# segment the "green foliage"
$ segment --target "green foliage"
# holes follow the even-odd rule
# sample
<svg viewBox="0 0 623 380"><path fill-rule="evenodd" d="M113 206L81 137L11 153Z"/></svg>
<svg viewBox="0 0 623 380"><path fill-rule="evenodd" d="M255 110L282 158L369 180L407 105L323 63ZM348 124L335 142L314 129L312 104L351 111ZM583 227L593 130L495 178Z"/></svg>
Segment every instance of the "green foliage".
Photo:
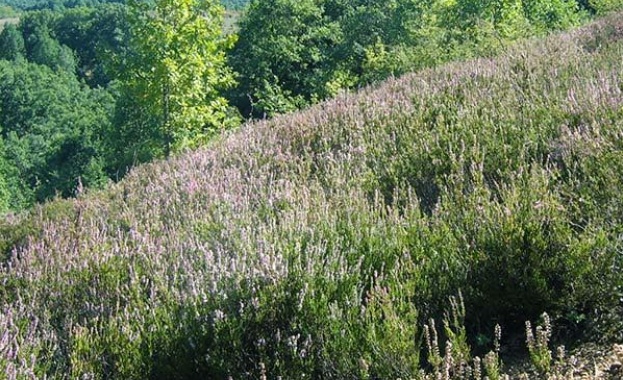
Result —
<svg viewBox="0 0 623 380"><path fill-rule="evenodd" d="M58 19L59 15L53 11L41 11L28 13L21 19L19 27L25 43L25 56L31 62L42 65L46 65L56 71L64 71L72 75L75 73L77 65L73 51L53 37L53 27Z"/></svg>
<svg viewBox="0 0 623 380"><path fill-rule="evenodd" d="M46 65L57 71L64 71L73 74L76 69L76 62L72 51L66 46L62 45L56 40L52 38L49 34L42 30L41 34L35 34L31 35L28 41L30 46L30 50L28 56L28 60L31 62Z"/></svg>
<svg viewBox="0 0 623 380"><path fill-rule="evenodd" d="M13 169L14 196L22 201L15 200L13 206L21 206L48 199L59 193L66 197L74 194L81 181L84 186L101 185L106 177L100 160L104 153L99 139L100 133L108 128L109 115L112 111L112 98L105 91L88 89L67 73L56 73L44 66L22 61L0 61L0 123L6 127L1 131L5 146L3 155Z"/></svg>
<svg viewBox="0 0 623 380"><path fill-rule="evenodd" d="M22 35L18 30L16 26L12 24L8 24L0 33L0 59L9 60L16 60L24 57L25 51L25 44Z"/></svg>
<svg viewBox="0 0 623 380"><path fill-rule="evenodd" d="M106 66L109 62L109 56L127 54L129 27L127 17L127 7L115 4L99 6L95 8L76 8L63 11L51 26L55 40L73 50L78 62L78 76L92 87L106 87L112 79L106 71Z"/></svg>
<svg viewBox="0 0 623 380"><path fill-rule="evenodd" d="M234 71L240 74L239 81L240 85L236 90L234 96L234 104L238 105L244 115L254 114L271 116L275 114L300 108L313 101L328 96L325 82L330 79L327 72L330 49L337 41L341 33L331 15L325 15L318 0L295 1L291 0L269 0L267 1L252 1L239 23L239 41L229 57L229 61Z"/></svg>
<svg viewBox="0 0 623 380"><path fill-rule="evenodd" d="M542 33L552 30L564 30L578 25L586 16L581 12L577 3L573 1L561 0L546 1L548 2L538 1L529 1L523 3L524 11L530 22L536 30Z"/></svg>
<svg viewBox="0 0 623 380"><path fill-rule="evenodd" d="M47 9L25 12L17 26L9 25L0 35L0 58L12 61L6 68L32 67L33 73L27 80L21 74L2 88L8 91L3 96L7 112L3 115L4 137L10 147L6 154L13 172L17 173L14 198L22 200L10 202L18 209L58 194L65 196L73 195L79 183L83 186L99 186L107 182L104 173L117 180L133 165L163 154L166 140L175 138L179 148L203 142L225 124L232 125L235 119L219 93L231 80L231 75L221 63L224 59L222 48L230 42L220 38L220 28L201 38L214 38L213 43L196 44L196 32L207 32L197 25L219 25L222 15L216 10L209 18L195 16L196 25L186 24L187 46L182 46L177 40L171 43L178 45L164 61L180 92L171 94L169 111L187 130L177 129L174 137L172 127L166 132L161 126L163 112L153 112L161 99L148 88L137 89L126 82L120 83L119 79L141 78L143 72L131 71L130 62L141 65L137 45L131 45L128 8L122 5L110 4L91 8L80 7L55 11ZM41 68L32 64L45 65L55 71L57 83L50 87L48 74L41 74ZM77 98L65 101L65 107L58 104L69 92ZM91 112L74 104L91 104ZM204 70L202 82L196 80L199 70ZM81 81L94 89L78 88ZM139 90L146 91L147 97L137 95ZM33 157L31 153L35 145L39 149ZM198 53L209 56L211 60L204 60ZM192 45L196 49L193 54L187 47ZM23 88L12 89L9 83ZM180 98L182 89L187 99ZM49 101L47 109L40 105ZM173 61L184 58L186 63ZM101 111L107 114L93 117ZM150 74L151 66L144 69ZM23 103L17 100L22 95Z"/></svg>
<svg viewBox="0 0 623 380"><path fill-rule="evenodd" d="M8 4L3 8L7 8L6 13L7 17L13 17L14 13L11 8L26 10L33 9L53 9L57 10L65 8L92 8L103 4L120 3L125 3L127 0L3 0L3 3ZM242 9L248 4L249 0L221 0L221 4L227 9L236 10Z"/></svg>
<svg viewBox="0 0 623 380"><path fill-rule="evenodd" d="M602 14L617 10L623 9L623 1L617 0L580 0L579 3L581 7L593 13Z"/></svg>
<svg viewBox="0 0 623 380"><path fill-rule="evenodd" d="M9 164L4 156L5 150L3 141L0 137L0 214L2 214L9 210L10 206L10 201L12 194L9 184L10 169Z"/></svg>
<svg viewBox="0 0 623 380"><path fill-rule="evenodd" d="M340 26L345 36L340 42L337 53L340 59L348 62L347 67L358 79L357 85L364 85L392 75L399 75L411 69L424 66L422 62L423 57L411 53L412 48L419 44L417 32L425 25L424 15L429 4L425 1L401 0L390 1L357 1L340 16Z"/></svg>
<svg viewBox="0 0 623 380"><path fill-rule="evenodd" d="M0 136L0 215L11 211L20 210L29 206L32 202L32 190L25 185L19 169L15 166L15 162L11 158L9 151L5 145L4 139ZM0 246L0 256L3 251Z"/></svg>
<svg viewBox="0 0 623 380"><path fill-rule="evenodd" d="M0 19L13 18L18 17L19 15L17 11L10 6L8 5L0 5Z"/></svg>
<svg viewBox="0 0 623 380"><path fill-rule="evenodd" d="M415 1L386 1L359 3L328 0L310 0L302 1L275 0L251 2L239 23L239 40L229 59L231 66L240 75L239 84L231 97L244 115L269 116L303 107L336 94L340 89L356 87L392 75L398 75L416 67L422 67L417 62L418 56L409 49L416 44L414 31L418 24L425 5Z"/></svg>
<svg viewBox="0 0 623 380"><path fill-rule="evenodd" d="M118 5L103 5L96 8L77 8L54 12L47 10L27 12L20 22L18 29L21 33L21 37L25 42L26 56L30 61L46 65L55 69L61 68L76 75L93 87L107 86L111 79L106 73L105 66L109 56L126 54L128 34L127 15L127 7Z"/></svg>
<svg viewBox="0 0 623 380"><path fill-rule="evenodd" d="M165 155L204 142L218 131L230 125L232 120L226 100L220 96L220 91L233 84L233 75L225 65L225 50L233 43L232 39L221 35L223 10L215 1L175 0L158 0L151 5L140 1L130 1L131 54L126 60L117 62L118 74L123 84L122 91L129 97L134 99L141 112L157 121L152 135L156 139L162 137ZM128 120L126 126L132 128L133 120Z"/></svg>

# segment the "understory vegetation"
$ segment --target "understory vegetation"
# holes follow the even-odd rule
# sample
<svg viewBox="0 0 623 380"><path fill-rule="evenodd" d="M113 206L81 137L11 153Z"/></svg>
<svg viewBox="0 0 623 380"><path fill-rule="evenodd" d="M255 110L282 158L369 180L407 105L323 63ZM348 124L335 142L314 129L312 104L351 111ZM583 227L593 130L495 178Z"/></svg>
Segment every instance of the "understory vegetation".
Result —
<svg viewBox="0 0 623 380"><path fill-rule="evenodd" d="M420 71L326 101L299 112L251 123L217 138L204 148L133 169L123 180L100 191L81 190L75 200L59 200L35 207L28 213L7 217L0 226L1 269L0 274L0 371L10 379L32 378L154 379L337 378L342 379L499 378L504 371L504 346L517 353L528 335L528 352L538 377L567 373L547 342L572 343L581 338L621 341L622 321L623 183L623 14L615 14L573 31L507 46L499 57L466 60Z"/></svg>

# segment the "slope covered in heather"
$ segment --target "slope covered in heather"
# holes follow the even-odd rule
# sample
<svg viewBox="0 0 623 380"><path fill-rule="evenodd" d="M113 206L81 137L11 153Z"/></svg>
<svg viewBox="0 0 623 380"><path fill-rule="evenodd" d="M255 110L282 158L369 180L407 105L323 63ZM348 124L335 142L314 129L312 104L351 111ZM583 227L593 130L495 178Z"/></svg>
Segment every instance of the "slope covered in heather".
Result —
<svg viewBox="0 0 623 380"><path fill-rule="evenodd" d="M454 355L455 375L469 356L467 344L476 352L492 349L482 337L491 336L498 322L511 337L528 321L547 311L564 338L578 333L621 340L622 249L623 187L623 15L618 14L569 33L517 44L498 58L461 62L408 75L353 94L347 94L298 113L248 125L200 150L136 169L121 182L104 191L84 194L72 201L58 201L37 208L28 215L3 222L0 243L4 256L0 279L0 371L12 378L35 377L62 378L285 378L416 378L420 370L439 371L440 356L424 344L431 336L430 317L440 321L449 310L445 335L453 343L444 356ZM461 293L466 317L455 297Z"/></svg>

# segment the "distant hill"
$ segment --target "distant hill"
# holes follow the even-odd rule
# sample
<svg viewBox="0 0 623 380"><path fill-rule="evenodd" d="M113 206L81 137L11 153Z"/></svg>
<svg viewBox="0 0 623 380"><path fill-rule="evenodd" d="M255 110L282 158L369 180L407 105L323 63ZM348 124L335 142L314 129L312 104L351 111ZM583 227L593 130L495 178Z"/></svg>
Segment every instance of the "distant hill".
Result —
<svg viewBox="0 0 623 380"><path fill-rule="evenodd" d="M126 0L0 0L0 5L8 5L15 9L25 10L30 9L53 9L60 6L67 7L88 6L92 6L103 3L124 3ZM222 4L228 9L238 10L243 8L247 4L249 0L222 0Z"/></svg>
<svg viewBox="0 0 623 380"><path fill-rule="evenodd" d="M85 192L73 200L59 200L37 207L26 214L8 216L0 225L0 371L9 378L210 379L322 379L473 378L500 378L501 361L525 352L516 342L527 342L533 366L532 378L574 376L574 361L552 347L560 343L573 344L579 339L622 341L623 255L623 82L620 75L623 50L623 14L616 14L576 30L509 46L501 56L459 62L417 72L347 94L300 112L253 123L223 135L202 149L136 168L126 178L103 191Z"/></svg>
<svg viewBox="0 0 623 380"><path fill-rule="evenodd" d="M23 10L36 9L53 9L57 7L67 7L88 6L92 6L103 3L122 3L126 0L1 0L0 4L8 5L15 9Z"/></svg>

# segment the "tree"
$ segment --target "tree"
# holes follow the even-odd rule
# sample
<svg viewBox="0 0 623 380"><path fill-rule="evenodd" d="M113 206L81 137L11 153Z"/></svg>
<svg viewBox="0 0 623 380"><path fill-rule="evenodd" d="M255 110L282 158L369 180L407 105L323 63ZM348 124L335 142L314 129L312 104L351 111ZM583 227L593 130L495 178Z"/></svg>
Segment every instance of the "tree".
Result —
<svg viewBox="0 0 623 380"><path fill-rule="evenodd" d="M0 19L13 18L19 17L19 16L18 12L9 5L0 5Z"/></svg>
<svg viewBox="0 0 623 380"><path fill-rule="evenodd" d="M73 75L75 73L77 66L76 60L73 52L69 47L60 44L56 39L52 38L48 32L44 31L31 36L32 44L32 48L29 59L32 62L47 66L57 71L64 71Z"/></svg>
<svg viewBox="0 0 623 380"><path fill-rule="evenodd" d="M240 86L233 97L243 114L248 115L252 111L258 116L275 114L293 110L328 96L326 83L330 81L330 55L342 35L339 24L325 12L323 0L257 0L252 1L239 23L239 40L230 57L230 63L236 72L240 74ZM336 8L335 12L342 12Z"/></svg>
<svg viewBox="0 0 623 380"><path fill-rule="evenodd" d="M231 97L244 115L268 116L293 110L336 94L340 89L357 87L422 66L421 62L432 60L419 53L422 49L422 31L427 25L423 16L429 9L433 0L256 0L251 2L239 23L239 39L230 57L231 65L240 76L240 85Z"/></svg>
<svg viewBox="0 0 623 380"><path fill-rule="evenodd" d="M46 66L24 61L0 61L0 124L3 128L0 132L0 137L5 143L0 155L8 162L3 172L11 193L10 208L18 209L39 201L44 201L56 195L71 196L80 182L85 186L97 186L105 183L107 177L102 163L105 152L101 141L110 127L110 118L114 110L114 98L104 89L90 89L68 73L55 71Z"/></svg>
<svg viewBox="0 0 623 380"><path fill-rule="evenodd" d="M592 14L601 14L616 10L623 8L623 0L578 0L577 3L580 8L589 12Z"/></svg>
<svg viewBox="0 0 623 380"><path fill-rule="evenodd" d="M23 37L21 33L14 24L7 24L4 28L0 34L0 59L15 60L21 57L23 58L25 51L25 46Z"/></svg>
<svg viewBox="0 0 623 380"><path fill-rule="evenodd" d="M415 49L427 44L419 39L426 26L424 13L432 13L433 3L429 0L358 0L352 2L352 7L346 11L341 20L344 37L340 45L339 52L342 61L348 62L348 69L353 77L357 78L356 85L361 86L384 79L392 75L400 75L407 71L413 70L429 64L430 59Z"/></svg>
<svg viewBox="0 0 623 380"><path fill-rule="evenodd" d="M41 11L28 12L20 22L19 27L22 33L25 43L26 57L29 61L50 67L56 71L64 71L68 73L74 74L77 66L73 51L68 47L60 43L55 37L54 31L61 13L47 10Z"/></svg>
<svg viewBox="0 0 623 380"><path fill-rule="evenodd" d="M2 128L0 128L0 218L4 212L21 210L31 205L33 194L32 189L25 185L22 174L12 161L5 140L2 136Z"/></svg>
<svg viewBox="0 0 623 380"><path fill-rule="evenodd" d="M570 28L580 24L582 16L579 3L574 1L562 0L550 0L546 1L532 0L524 0L523 5L526 16L539 32L545 32L549 30L560 30Z"/></svg>
<svg viewBox="0 0 623 380"><path fill-rule="evenodd" d="M89 8L76 8L64 10L61 14L54 26L53 33L58 42L72 49L76 57L78 65L78 74L90 87L106 87L112 79L107 75L105 65L106 57L115 54L120 55L123 51L127 43L128 28L127 23L127 7L123 4L116 4L108 3Z"/></svg>
<svg viewBox="0 0 623 380"><path fill-rule="evenodd" d="M140 110L139 117L145 118L148 112L155 121L153 136L163 139L164 154L168 156L172 151L199 144L233 121L227 101L221 96L221 91L234 84L233 72L225 65L225 51L234 43L233 39L222 35L223 9L216 0L157 0L150 2L131 0L129 4L130 44L130 55L122 56L116 63L122 83L122 90ZM126 120L126 126L136 125L136 120ZM134 109L129 114L137 114Z"/></svg>

